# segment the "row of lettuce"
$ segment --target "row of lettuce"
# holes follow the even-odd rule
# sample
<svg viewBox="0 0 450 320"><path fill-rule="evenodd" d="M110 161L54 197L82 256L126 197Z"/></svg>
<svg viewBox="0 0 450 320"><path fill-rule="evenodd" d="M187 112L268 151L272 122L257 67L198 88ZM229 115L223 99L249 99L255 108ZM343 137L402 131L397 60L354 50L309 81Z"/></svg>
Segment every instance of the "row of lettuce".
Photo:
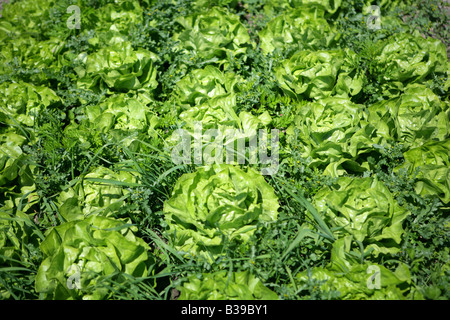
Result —
<svg viewBox="0 0 450 320"><path fill-rule="evenodd" d="M131 187L140 186L142 172L120 170L113 166L88 167L44 202L35 182L40 165L30 161L27 146L34 145L42 138L36 125L39 114L47 110L57 110L68 123L63 129L65 138L87 150L93 145L86 133L94 131L106 135L108 140L137 155L148 150L147 144L159 147L168 154L174 142L171 133L177 126L167 127L158 101L159 69L164 63L159 53L135 46L130 38L132 26L145 24L147 28L157 28L156 4L134 1L117 1L90 8L88 2L24 1L5 6L0 24L1 57L0 110L0 187L1 207L0 259L3 272L33 274L36 293L44 299L105 299L113 294L103 285L108 278L125 285L129 277L137 279L152 275L167 257L137 235L136 221L127 216L117 217L120 208L127 206ZM280 148L281 165L294 168L298 165L292 154L298 152L310 168L322 170L325 175L335 178L335 183L320 189L311 200L313 209L304 213L318 212L324 224L323 234L312 224L302 224L298 246L304 237L327 238L331 258L326 265L297 273L288 286L299 286L312 278L323 282L323 290L338 290L342 299L419 299L423 296L415 287L407 265L400 263L393 271L376 262L399 252L404 234L403 223L410 212L396 202L396 197L383 182L370 174L374 169L373 157L401 143L405 161L394 170L415 177L415 192L424 197L436 197L446 206L450 200L450 174L449 103L431 90L432 76L441 77L445 92L450 84L446 48L441 41L409 33L406 26L391 17L381 18L383 28L397 28L398 32L377 42L374 52L373 70L383 98L368 106L358 100L369 81L358 55L350 49L338 47L340 32L328 19L339 11L342 1L318 1L266 2L266 14L282 8L285 12L273 18L259 33L259 47L264 55L271 56L281 50L286 53L270 72L281 96L288 97L292 102ZM240 110L239 99L246 94L246 79L228 66L245 63L248 50L256 47L239 17L223 7L202 8L202 1L192 2L194 13L176 18L177 30L172 36L178 53L198 62L202 67L191 70L188 62L178 64L175 75L184 75L173 87L169 100L177 124L192 134L195 123L200 121L205 129L240 129L245 139L256 129L273 129L280 114L263 106L256 112ZM180 176L164 204L167 237L179 255L211 262L223 256L224 247L248 241L258 228L275 222L281 209L279 195L256 168L227 164L212 164ZM231 273L220 270L190 277L179 287L182 299L279 299L278 294L249 271ZM61 76L83 111L76 117L64 97L49 86L48 75L53 73ZM81 9L82 28L78 35L68 35L66 7L77 3ZM54 226L44 230L39 228L39 219L48 212L56 213ZM368 285L368 269L375 267L380 273L380 288ZM14 285L3 278L2 298L14 298ZM68 280L79 269L81 277L78 288L68 287ZM79 37L86 39L85 50L69 47ZM89 92L103 95L99 103L89 103ZM383 8L403 3L392 1L381 4ZM37 263L39 267L35 275L31 267Z"/></svg>

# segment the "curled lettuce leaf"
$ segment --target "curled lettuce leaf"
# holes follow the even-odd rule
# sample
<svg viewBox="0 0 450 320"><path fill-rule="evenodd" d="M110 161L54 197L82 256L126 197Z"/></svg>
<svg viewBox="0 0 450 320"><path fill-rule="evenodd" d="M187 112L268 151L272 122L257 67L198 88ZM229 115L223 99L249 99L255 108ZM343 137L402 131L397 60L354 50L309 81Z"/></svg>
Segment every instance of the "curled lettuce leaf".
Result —
<svg viewBox="0 0 450 320"><path fill-rule="evenodd" d="M129 97L124 94L118 94L110 97L99 104L87 106L85 110L86 115L90 124L97 129L105 133L111 130L119 130L129 132L146 132L151 131L153 127L157 124L157 120L156 115L152 113L151 109L136 97Z"/></svg>
<svg viewBox="0 0 450 320"><path fill-rule="evenodd" d="M417 289L411 278L409 267L401 262L394 269L390 269L380 264L365 260L364 257L370 250L363 252L361 245L351 234L338 239L334 242L332 247L330 263L323 267L316 267L312 269L298 273L295 278L302 285L314 280L315 285L319 285L321 291L329 292L334 292L338 294L338 299L347 300L399 300L410 299L419 300L424 299L422 295Z"/></svg>
<svg viewBox="0 0 450 320"><path fill-rule="evenodd" d="M329 96L348 97L355 96L361 91L363 83L364 76L358 69L357 54L348 49L343 50L337 49L335 50L322 50L314 51L306 50L297 52L290 58L282 62L282 65L275 70L275 75L280 84L281 89L288 95L295 99L313 99L318 100Z"/></svg>
<svg viewBox="0 0 450 320"><path fill-rule="evenodd" d="M404 153L405 163L395 169L397 172L401 170L406 170L408 174L416 176L417 181L414 188L416 192L424 196L437 196L447 205L450 201L450 138L443 141L430 141L418 147L410 149Z"/></svg>
<svg viewBox="0 0 450 320"><path fill-rule="evenodd" d="M408 267L402 264L392 271L381 265L374 263L367 263L363 264L353 264L350 268L345 271L328 267L323 268L317 267L311 270L302 272L296 275L295 280L298 286L305 285L312 280L319 284L321 291L330 292L334 291L338 293L339 299L348 300L422 300L423 296L418 291L414 289L411 283L411 278Z"/></svg>
<svg viewBox="0 0 450 320"><path fill-rule="evenodd" d="M329 14L333 14L338 11L342 3L342 0L292 0L292 5L297 8L298 7L303 8L305 5L312 4L316 5L324 9Z"/></svg>
<svg viewBox="0 0 450 320"><path fill-rule="evenodd" d="M450 127L448 111L446 105L441 101L437 95L423 85L409 85L401 96L379 102L369 107L369 121L377 126L378 133L388 140L393 139L396 141L412 147L418 146L429 140L436 140L443 141L449 137Z"/></svg>
<svg viewBox="0 0 450 320"><path fill-rule="evenodd" d="M138 1L130 1L118 0L100 7L95 12L95 27L96 31L111 30L120 32L125 34L128 32L131 25L140 24L143 22L143 10Z"/></svg>
<svg viewBox="0 0 450 320"><path fill-rule="evenodd" d="M246 171L231 165L224 164L201 167L195 172L181 176L174 187L171 198L165 202L163 211L169 227L168 233L172 239L174 246L178 251L202 256L208 258L208 255L220 255L226 244L231 244L248 240L255 231L259 222L270 222L276 219L279 205L273 189L264 179L261 175L250 168Z"/></svg>
<svg viewBox="0 0 450 320"><path fill-rule="evenodd" d="M419 35L412 35L408 33L396 33L388 38L377 43L372 63L377 80L384 89L383 95L388 96L398 94L403 91L404 87L408 84L413 83L424 83L433 72L440 73L444 73L448 72L447 55L445 46L440 40L431 38L425 39Z"/></svg>
<svg viewBox="0 0 450 320"><path fill-rule="evenodd" d="M22 149L23 146L26 140L27 139L23 136L12 132L8 132L0 135L0 188L12 184L10 183L19 177L22 181L26 176L19 174L24 171L26 167L25 161L26 157Z"/></svg>
<svg viewBox="0 0 450 320"><path fill-rule="evenodd" d="M136 182L136 178L133 174L124 171L116 172L110 169L103 167L98 167L84 176L81 182L77 183L74 187L60 193L58 200L60 206L59 210L62 217L67 221L71 221L83 218L90 215L109 216L115 214L118 209L125 204L128 192L125 185L132 185Z"/></svg>
<svg viewBox="0 0 450 320"><path fill-rule="evenodd" d="M324 169L326 174L333 176L339 176L347 172L365 172L368 165L362 156L366 153L373 151L373 143L379 143L381 139L377 136L375 127L365 120L364 106L352 102L346 98L329 97L315 102L311 102L298 108L298 112L293 124L287 129L288 141L296 140L303 158L310 158L310 166Z"/></svg>
<svg viewBox="0 0 450 320"><path fill-rule="evenodd" d="M0 101L4 103L0 107L0 122L13 126L17 126L19 124L32 127L38 113L47 107L57 105L60 103L60 99L53 90L43 86L37 86L27 83L22 82L16 83L5 82L0 85Z"/></svg>
<svg viewBox="0 0 450 320"><path fill-rule="evenodd" d="M124 283L125 278L121 277L121 272L136 277L145 276L152 258L149 254L149 248L145 241L133 235L136 229L123 221L105 217L93 216L83 219L64 223L49 230L40 246L44 259L39 268L36 276L35 287L37 292L41 293L44 299L55 299L59 300L72 299L78 299L95 300L108 298L109 290L100 286L102 280L117 273L114 277L117 282ZM79 275L79 283L73 276Z"/></svg>
<svg viewBox="0 0 450 320"><path fill-rule="evenodd" d="M77 84L79 88L92 89L96 88L101 90L108 89L125 92L130 90L145 89L153 90L157 86L156 75L156 70L153 65L154 54L146 50L141 48L134 50L129 42L125 42L120 44L116 44L102 48L86 57L84 62L84 67L78 67L76 70L80 78Z"/></svg>
<svg viewBox="0 0 450 320"><path fill-rule="evenodd" d="M226 271L219 271L212 273L204 273L200 275L192 275L177 289L181 292L179 300L278 300L277 294L268 288L256 277L247 271L229 273Z"/></svg>
<svg viewBox="0 0 450 320"><path fill-rule="evenodd" d="M398 204L393 195L384 184L384 183L374 178L361 178L339 177L334 187L325 187L318 191L314 198L313 203L318 211L322 211L326 223L334 230L335 238L340 238L351 235L367 249L373 250L373 254L376 256L381 253L397 253L400 249L400 245L404 231L402 224L409 212Z"/></svg>
<svg viewBox="0 0 450 320"><path fill-rule="evenodd" d="M226 64L229 59L245 54L250 42L250 38L247 30L240 21L238 16L233 14L222 8L214 7L208 11L195 14L177 19L177 22L183 26L184 31L175 35L174 39L179 41L178 49L193 53L201 57L204 61L208 61L219 65Z"/></svg>
<svg viewBox="0 0 450 320"><path fill-rule="evenodd" d="M257 147L259 138L259 145L265 144L269 140L268 135L263 135L267 130L261 132L257 129L265 129L272 122L272 118L267 111L257 117L249 112L243 111L237 116L236 111L236 98L233 94L211 98L201 105L192 107L179 115L179 119L182 120L182 128L173 132L171 136L166 140L171 151L172 160L176 163L192 163L192 157L196 164L228 163L230 164L245 163L256 164L258 153ZM277 165L275 157L261 161L266 164L271 162L273 166ZM194 154L188 154L185 148L190 144ZM270 174L274 168L268 169L262 169L263 174ZM245 143L251 140L255 145L246 147ZM201 154L196 154L196 150L200 150L201 143ZM264 157L260 151L260 160Z"/></svg>
<svg viewBox="0 0 450 320"><path fill-rule="evenodd" d="M294 46L301 50L306 49L316 50L330 47L338 37L337 33L330 26L324 16L324 12L316 6L302 7L292 11L289 11L273 19L259 32L260 46L261 50L266 54L272 52L276 49L289 48Z"/></svg>
<svg viewBox="0 0 450 320"><path fill-rule="evenodd" d="M192 71L177 83L174 92L174 96L179 104L184 108L187 109L192 106L200 104L211 98L235 92L239 89L237 85L240 79L238 76L230 72L224 73L215 67L209 65L202 69L197 69Z"/></svg>

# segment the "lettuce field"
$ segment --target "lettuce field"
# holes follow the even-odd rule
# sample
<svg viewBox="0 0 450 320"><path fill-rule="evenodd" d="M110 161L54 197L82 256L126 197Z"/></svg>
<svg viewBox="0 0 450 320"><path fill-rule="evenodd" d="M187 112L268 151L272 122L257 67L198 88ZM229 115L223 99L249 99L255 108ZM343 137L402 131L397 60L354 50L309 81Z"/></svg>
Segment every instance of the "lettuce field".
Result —
<svg viewBox="0 0 450 320"><path fill-rule="evenodd" d="M448 300L450 296L450 200L449 3L441 0L129 0L2 0L0 11L0 296L2 300L358 300Z"/></svg>

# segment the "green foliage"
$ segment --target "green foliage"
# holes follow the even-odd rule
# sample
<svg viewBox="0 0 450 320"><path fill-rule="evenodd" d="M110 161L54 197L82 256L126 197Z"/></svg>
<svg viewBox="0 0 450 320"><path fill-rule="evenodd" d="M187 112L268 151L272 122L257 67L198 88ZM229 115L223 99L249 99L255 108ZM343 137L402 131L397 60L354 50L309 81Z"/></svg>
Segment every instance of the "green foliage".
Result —
<svg viewBox="0 0 450 320"><path fill-rule="evenodd" d="M449 299L449 148L448 4L441 0L261 0L165 0L161 1L87 0L42 1L20 0L3 3L0 21L0 258L0 299L177 299L224 299ZM206 129L239 129L229 143L249 142L257 130L279 129L279 165L275 175L261 175L262 164L248 163L252 152L245 150L246 164L218 164L215 149L199 165L186 161L174 163L179 128L195 139L194 126L199 122ZM67 27L69 5L80 7L81 29ZM380 283L376 288L369 284L372 270L379 269ZM79 269L81 289L67 285ZM209 150L212 136L202 136L202 151Z"/></svg>

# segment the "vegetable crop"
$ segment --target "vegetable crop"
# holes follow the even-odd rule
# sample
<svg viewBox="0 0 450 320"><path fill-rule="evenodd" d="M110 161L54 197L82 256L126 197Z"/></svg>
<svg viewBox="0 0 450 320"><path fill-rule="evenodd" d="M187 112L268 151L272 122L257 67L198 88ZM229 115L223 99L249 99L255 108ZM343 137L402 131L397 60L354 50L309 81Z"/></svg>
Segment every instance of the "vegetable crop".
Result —
<svg viewBox="0 0 450 320"><path fill-rule="evenodd" d="M450 196L450 134L448 4L442 0L241 0L130 0L13 0L0 2L0 298L21 300L177 299L298 300L315 299L448 300L450 296L449 208Z"/></svg>

